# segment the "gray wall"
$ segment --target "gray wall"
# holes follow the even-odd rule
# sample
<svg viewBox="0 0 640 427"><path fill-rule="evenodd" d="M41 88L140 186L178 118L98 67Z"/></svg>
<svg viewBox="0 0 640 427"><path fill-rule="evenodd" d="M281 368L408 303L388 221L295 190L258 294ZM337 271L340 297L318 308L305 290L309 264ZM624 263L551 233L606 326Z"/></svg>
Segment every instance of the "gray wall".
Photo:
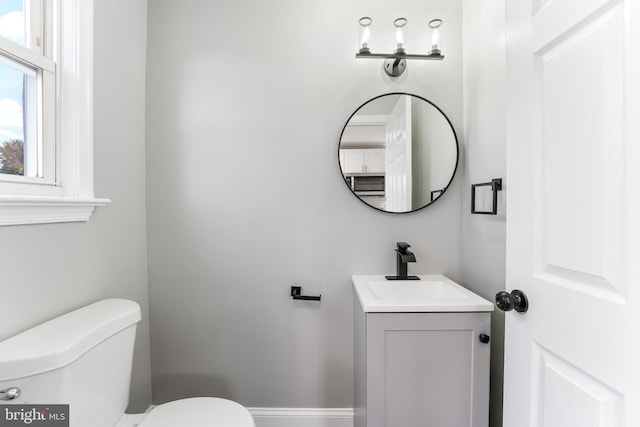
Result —
<svg viewBox="0 0 640 427"><path fill-rule="evenodd" d="M418 259L410 272L441 272L457 280L462 280L461 176L435 205L417 213L398 215L377 212L356 199L343 184L337 163L338 138L348 116L367 99L391 91L413 92L437 103L459 130L462 126L461 2L448 0L399 0L393 3L380 1L296 0L213 2L202 0L153 0L148 11L147 102L147 194L153 395L154 402L202 394L231 398L249 406L284 407L352 407L352 274L393 273L395 241L409 241ZM427 50L426 23L430 18L441 17L445 61L411 61L405 76L394 81L383 75L381 60L356 60L358 19L365 14L374 17L374 50L392 50L392 19L404 15L409 21L408 51ZM288 295L291 284L300 284L306 294L322 294L322 303L294 302Z"/></svg>
<svg viewBox="0 0 640 427"><path fill-rule="evenodd" d="M455 135L445 117L432 105L414 98L412 104L412 134L413 144L412 148L413 178L413 198L412 202L414 206L423 206L431 202L431 191L440 190L447 186L451 178L451 172L456 167L460 149L457 134ZM424 164L427 167L419 167Z"/></svg>
<svg viewBox="0 0 640 427"><path fill-rule="evenodd" d="M61 314L104 298L121 297L133 299L141 304L144 316L138 330L132 385L131 410L144 410L150 401L148 298L146 256L144 158L144 113L146 0L95 0L95 195L113 200L109 206L97 209L89 223L49 225L0 227L1 292L0 309L3 319L0 323L0 340Z"/></svg>
<svg viewBox="0 0 640 427"><path fill-rule="evenodd" d="M489 181L494 178L506 178L505 91L505 32L504 0L463 0L464 52L464 112L465 166L462 226L463 230L463 266L465 285L492 302L497 292L505 289L505 196L508 190L508 182L503 180L503 191L499 192L498 216L470 215L470 185ZM502 398L504 331L504 314L497 310L492 316L491 401L490 426L495 427L502 425Z"/></svg>

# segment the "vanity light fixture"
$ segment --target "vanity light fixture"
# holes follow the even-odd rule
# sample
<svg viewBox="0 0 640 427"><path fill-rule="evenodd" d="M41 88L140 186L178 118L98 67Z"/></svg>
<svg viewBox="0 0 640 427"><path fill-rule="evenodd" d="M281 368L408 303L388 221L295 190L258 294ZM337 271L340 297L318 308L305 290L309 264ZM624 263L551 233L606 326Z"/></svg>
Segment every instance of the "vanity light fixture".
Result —
<svg viewBox="0 0 640 427"><path fill-rule="evenodd" d="M394 20L395 34L395 50L391 54L379 53L372 53L369 45L371 36L372 18L368 17L362 17L359 21L359 40L360 48L355 58L380 58L385 59L383 67L386 73L392 77L398 77L406 70L406 59L439 60L445 59L440 50L439 41L440 36L438 28L442 25L442 19L434 19L428 22L428 27L431 31L431 48L427 54L407 54L405 50L406 38L407 19L402 17Z"/></svg>

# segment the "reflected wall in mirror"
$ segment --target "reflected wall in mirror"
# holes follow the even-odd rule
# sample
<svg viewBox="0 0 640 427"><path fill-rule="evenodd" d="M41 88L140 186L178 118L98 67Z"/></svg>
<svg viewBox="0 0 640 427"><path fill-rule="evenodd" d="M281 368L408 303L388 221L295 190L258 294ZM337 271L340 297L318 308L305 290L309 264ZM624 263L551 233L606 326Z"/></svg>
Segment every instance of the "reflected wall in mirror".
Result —
<svg viewBox="0 0 640 427"><path fill-rule="evenodd" d="M405 213L421 209L441 198L451 184L457 168L459 152L457 137L450 120L435 104L419 96L403 93L390 93L373 98L362 105L351 115L343 129L339 143L339 163L343 178L350 189L361 201L379 210L394 213Z"/></svg>

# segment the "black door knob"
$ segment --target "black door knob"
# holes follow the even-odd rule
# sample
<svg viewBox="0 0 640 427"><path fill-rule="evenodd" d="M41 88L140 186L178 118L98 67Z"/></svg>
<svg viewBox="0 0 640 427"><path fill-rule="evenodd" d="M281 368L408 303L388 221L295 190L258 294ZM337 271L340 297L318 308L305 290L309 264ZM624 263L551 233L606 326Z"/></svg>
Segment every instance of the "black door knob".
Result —
<svg viewBox="0 0 640 427"><path fill-rule="evenodd" d="M500 291L502 292L497 293L495 297L495 301L496 305L500 310L505 311L509 311L513 310L514 306L513 298L511 294L505 291Z"/></svg>
<svg viewBox="0 0 640 427"><path fill-rule="evenodd" d="M479 341L484 344L485 344L489 343L490 339L490 337L488 335L484 334L480 334L479 337Z"/></svg>
<svg viewBox="0 0 640 427"><path fill-rule="evenodd" d="M518 290L514 290L510 293L503 291L497 293L495 299L496 306L503 311L510 311L514 309L520 313L525 313L528 309L528 300L526 296L522 291Z"/></svg>

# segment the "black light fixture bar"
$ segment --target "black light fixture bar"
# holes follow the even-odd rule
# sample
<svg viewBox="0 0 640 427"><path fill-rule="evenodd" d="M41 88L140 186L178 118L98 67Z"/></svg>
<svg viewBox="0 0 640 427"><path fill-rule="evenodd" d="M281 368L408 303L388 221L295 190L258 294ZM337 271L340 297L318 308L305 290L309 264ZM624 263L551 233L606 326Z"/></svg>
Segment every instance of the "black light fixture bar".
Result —
<svg viewBox="0 0 640 427"><path fill-rule="evenodd" d="M381 59L411 59L434 60L443 60L444 56L440 54L432 55L410 54L399 54L369 53L356 53L356 58L376 58Z"/></svg>

